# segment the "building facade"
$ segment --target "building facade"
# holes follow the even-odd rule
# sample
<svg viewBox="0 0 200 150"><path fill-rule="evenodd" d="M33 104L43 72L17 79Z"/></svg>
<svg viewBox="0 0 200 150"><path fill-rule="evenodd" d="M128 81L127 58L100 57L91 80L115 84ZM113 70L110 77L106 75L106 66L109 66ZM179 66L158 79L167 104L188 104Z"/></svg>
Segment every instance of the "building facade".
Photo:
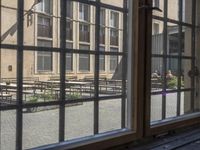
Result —
<svg viewBox="0 0 200 150"><path fill-rule="evenodd" d="M60 44L60 35L59 31L60 25L60 0L47 0L37 1L31 0L33 1L25 1L24 26L24 45L31 46L59 48ZM88 50L95 51L95 7L80 3L77 2L67 1L66 18L67 23L66 28L66 48L78 50ZM100 17L100 51L117 52L122 52L123 42L123 14L119 12L101 8ZM42 80L46 80L51 76L58 76L60 68L59 61L59 54L55 52L47 52L43 51L37 52L24 50L24 59L30 60L24 64L24 77L38 77ZM1 33L1 40L2 44L16 44L17 39L16 34L16 23L17 5L15 1L8 1L2 0L1 11L2 13L1 18L2 22ZM66 76L77 76L78 79L82 79L86 76L94 76L94 55L86 54L66 53ZM16 77L16 52L12 50L8 50L1 49L1 78L12 78ZM117 67L121 60L121 56L100 55L100 61L99 68L101 75L111 78L118 71ZM123 1L118 0L111 4L123 7ZM110 4L111 1L102 2ZM13 19L6 20L7 16L8 17Z"/></svg>

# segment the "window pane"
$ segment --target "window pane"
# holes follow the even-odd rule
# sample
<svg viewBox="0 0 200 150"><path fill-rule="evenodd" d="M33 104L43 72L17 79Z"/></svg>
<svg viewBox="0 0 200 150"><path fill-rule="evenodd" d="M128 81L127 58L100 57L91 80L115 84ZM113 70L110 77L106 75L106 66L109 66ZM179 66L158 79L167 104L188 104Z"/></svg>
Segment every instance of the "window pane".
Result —
<svg viewBox="0 0 200 150"><path fill-rule="evenodd" d="M10 110L8 111L0 111L0 124L1 122L0 127L0 149L3 150L14 150L16 145L16 111L14 110Z"/></svg>
<svg viewBox="0 0 200 150"><path fill-rule="evenodd" d="M179 20L179 0L169 0L168 3L168 18L175 20Z"/></svg>
<svg viewBox="0 0 200 150"><path fill-rule="evenodd" d="M12 3L8 3L8 1L6 0L1 0L1 5L0 14L1 12L0 19L1 19L0 22L1 23L0 27L1 33L0 31L1 40L1 44L17 44L17 6L17 1L12 1ZM12 8L16 8L16 9L10 9ZM6 6L7 7L2 7L2 6Z"/></svg>
<svg viewBox="0 0 200 150"><path fill-rule="evenodd" d="M105 55L100 55L99 58L100 56L99 60L100 58L99 62L100 61L99 65L100 65L99 69L100 67L100 71L105 71ZM100 51L104 51L103 52L105 51L105 47L100 47Z"/></svg>
<svg viewBox="0 0 200 150"><path fill-rule="evenodd" d="M175 24L169 23L168 24L167 30L168 34L168 40L169 44L168 42L167 54L172 55L178 55L179 53L179 38L178 40L179 36L179 26Z"/></svg>
<svg viewBox="0 0 200 150"><path fill-rule="evenodd" d="M118 56L116 55L113 56L112 54L110 57L110 71L115 71L117 69L118 63ZM110 51L113 52L118 52L118 49L116 48L110 48Z"/></svg>
<svg viewBox="0 0 200 150"><path fill-rule="evenodd" d="M119 41L117 40L119 40L118 36L119 38L119 31L114 29L110 29L110 43L111 45L115 45L118 46Z"/></svg>
<svg viewBox="0 0 200 150"><path fill-rule="evenodd" d="M37 70L40 71L52 71L52 54L53 53L49 52L38 51L37 54ZM38 40L38 46L45 47L51 47L52 45L52 43L50 41Z"/></svg>
<svg viewBox="0 0 200 150"><path fill-rule="evenodd" d="M86 24L80 23L79 28L79 40L83 42L90 42L90 25Z"/></svg>
<svg viewBox="0 0 200 150"><path fill-rule="evenodd" d="M40 16L38 16L38 36L44 37L48 37L51 38L52 36L52 32L51 19L49 18L44 17Z"/></svg>
<svg viewBox="0 0 200 150"><path fill-rule="evenodd" d="M151 80L151 92L155 92L162 91L163 87L164 80L164 76L165 74L163 72L163 58L157 58L153 57L152 59Z"/></svg>
<svg viewBox="0 0 200 150"><path fill-rule="evenodd" d="M88 54L79 54L79 71L89 71L90 69L90 55ZM90 47L86 45L80 45L79 49L82 50L90 50Z"/></svg>
<svg viewBox="0 0 200 150"><path fill-rule="evenodd" d="M68 71L72 71L73 69L73 54L71 53L66 53L66 70ZM66 43L66 48L73 48L73 44L71 43Z"/></svg>
<svg viewBox="0 0 200 150"><path fill-rule="evenodd" d="M151 122L161 120L162 118L162 95L152 95L151 98L151 119L150 117L151 121Z"/></svg>
<svg viewBox="0 0 200 150"><path fill-rule="evenodd" d="M111 11L110 20L111 18L110 23L110 27L117 28L119 27L119 14L120 13Z"/></svg>
<svg viewBox="0 0 200 150"><path fill-rule="evenodd" d="M153 22L152 33L152 54L163 54L164 51L163 46L163 25L164 25L162 21L156 20L154 18Z"/></svg>
<svg viewBox="0 0 200 150"><path fill-rule="evenodd" d="M110 131L111 131L122 128L121 127L121 100L119 99L112 99L114 100L101 101L99 105L99 127L100 133Z"/></svg>
<svg viewBox="0 0 200 150"><path fill-rule="evenodd" d="M90 6L86 4L79 3L79 19L83 21L90 21Z"/></svg>
<svg viewBox="0 0 200 150"><path fill-rule="evenodd" d="M49 144L56 143L58 142L58 135L59 127L58 129L59 123L59 113L58 106L47 106L45 107L38 107L28 108L24 109L23 118L23 149L28 149L32 148Z"/></svg>
<svg viewBox="0 0 200 150"><path fill-rule="evenodd" d="M183 26L182 29L182 35L181 33L182 37L181 35L182 41L181 45L182 51L182 55L185 56L192 56L192 51L194 51L192 48L192 29L188 27Z"/></svg>
<svg viewBox="0 0 200 150"><path fill-rule="evenodd" d="M66 15L67 17L72 19L73 17L73 2L69 1L67 1L67 5L66 12L67 10Z"/></svg>
<svg viewBox="0 0 200 150"><path fill-rule="evenodd" d="M67 40L71 40L72 42L73 38L73 21L67 20L66 26L67 24L66 34L66 38Z"/></svg>
<svg viewBox="0 0 200 150"><path fill-rule="evenodd" d="M166 118L176 117L177 115L177 93L168 93L166 96Z"/></svg>
<svg viewBox="0 0 200 150"><path fill-rule="evenodd" d="M93 115L94 103L92 102L79 102L81 103L68 104L66 105L65 110L66 115L65 116L65 140L69 140L88 136L93 135Z"/></svg>
<svg viewBox="0 0 200 150"><path fill-rule="evenodd" d="M186 22L191 24L192 22L192 3L195 1L189 0L182 0L182 5L183 9L182 12L183 18L183 22Z"/></svg>

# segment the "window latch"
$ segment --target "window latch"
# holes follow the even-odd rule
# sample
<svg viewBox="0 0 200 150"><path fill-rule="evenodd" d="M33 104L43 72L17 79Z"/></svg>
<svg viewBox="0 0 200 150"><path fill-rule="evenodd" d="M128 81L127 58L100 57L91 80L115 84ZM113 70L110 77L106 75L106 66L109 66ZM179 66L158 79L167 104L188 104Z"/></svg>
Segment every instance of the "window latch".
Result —
<svg viewBox="0 0 200 150"><path fill-rule="evenodd" d="M151 11L155 10L160 12L164 12L158 7L154 7L149 5L142 5L142 6L138 8L142 9L151 10Z"/></svg>
<svg viewBox="0 0 200 150"><path fill-rule="evenodd" d="M195 77L199 76L199 71L197 67L193 68L195 69L189 71L188 74L189 77L194 77L197 76Z"/></svg>

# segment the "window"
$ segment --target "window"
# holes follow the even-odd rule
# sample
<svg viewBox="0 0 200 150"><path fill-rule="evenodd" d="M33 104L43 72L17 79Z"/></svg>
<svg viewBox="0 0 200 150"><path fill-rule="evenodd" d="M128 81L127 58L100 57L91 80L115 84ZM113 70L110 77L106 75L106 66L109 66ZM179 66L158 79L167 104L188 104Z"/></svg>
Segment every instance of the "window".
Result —
<svg viewBox="0 0 200 150"><path fill-rule="evenodd" d="M9 31L16 29L17 37L16 44L0 44L1 51L0 74L1 78L12 78L17 92L9 94L9 100L0 100L0 138L3 144L0 144L0 149L20 149L36 149L51 146L58 148L57 144L61 144L61 149L69 149L62 146L71 146L71 142L75 144L80 144L86 142L86 138L91 141L96 140L106 141L114 136L133 134L131 121L127 116L127 111L129 113L126 83L127 83L126 69L127 65L123 65L123 74L113 77L115 72L110 72L110 62L109 58L111 57L113 65L117 63L114 59L117 56L126 60L127 56L125 52L120 52L122 46L125 49L126 42L121 41L120 48L116 46L111 47L117 51L114 53L110 52L110 45L109 41L110 29L110 11L116 11L124 14L124 17L129 12L126 7L126 0L121 3L116 2L117 7L112 5L111 1L100 2L94 1L81 1L83 3L88 3L79 5L80 1L67 0L52 0L55 12L51 15L41 12L32 13L36 17L33 21L33 26L27 27L24 23L26 17L23 17L34 2L27 3L27 0L17 0L18 4L16 9L17 18L17 22L13 19L10 20L4 19L11 15L6 11L14 7L13 1L9 1L5 6L10 6L1 9L2 13L0 24L3 28L3 32L9 33L7 39L10 43L14 41ZM41 1L40 9L47 7L46 3L51 1ZM103 27L100 32L102 41L96 40L99 33L99 26ZM122 26L127 26L127 21L118 20ZM101 25L97 20L100 13L102 17ZM122 37L124 32L127 28L120 28ZM12 16L16 16L13 12L13 9L11 9ZM73 1L71 7L68 1ZM11 20L13 20L14 26L12 28ZM33 10L39 6L34 5ZM107 10L100 12L101 8ZM2 18L6 13L8 16ZM31 43L32 45L27 44L27 41ZM118 27L112 28L118 30ZM8 25L8 30L5 29ZM107 144L102 145L107 147ZM49 12L44 9L43 11ZM39 0L34 1L39 2ZM2 84L8 86L7 84Z"/></svg>
<svg viewBox="0 0 200 150"><path fill-rule="evenodd" d="M159 7L160 5L160 0L154 0L154 7Z"/></svg>
<svg viewBox="0 0 200 150"><path fill-rule="evenodd" d="M110 20L110 27L117 28L119 27L119 14L120 13L111 11Z"/></svg>
<svg viewBox="0 0 200 150"><path fill-rule="evenodd" d="M42 0L40 1L42 2L38 3L37 7L38 5L37 9L38 7L38 11L49 14L52 14L52 9L53 5L52 2L54 1L50 0Z"/></svg>
<svg viewBox="0 0 200 150"><path fill-rule="evenodd" d="M71 53L66 53L66 71L71 72L73 69L73 54ZM72 49L73 48L73 44L71 43L66 43L66 48Z"/></svg>
<svg viewBox="0 0 200 150"><path fill-rule="evenodd" d="M79 71L90 71L90 58L89 54L79 54ZM90 50L90 47L87 45L80 45L79 48L81 50Z"/></svg>
<svg viewBox="0 0 200 150"><path fill-rule="evenodd" d="M112 29L111 27L110 32L110 44L113 45L118 46L119 42L119 31L115 29Z"/></svg>
<svg viewBox="0 0 200 150"><path fill-rule="evenodd" d="M100 55L100 60L98 61L100 61L99 65L100 67L100 71L105 71L105 55ZM105 51L105 47L100 47L100 51L104 52Z"/></svg>
<svg viewBox="0 0 200 150"><path fill-rule="evenodd" d="M159 34L159 24L158 23L154 23L153 26L153 33L155 34Z"/></svg>
<svg viewBox="0 0 200 150"><path fill-rule="evenodd" d="M38 51L37 54L37 71L52 71L52 52L48 52ZM45 47L50 47L52 46L52 42L48 41L40 40L38 40L38 46Z"/></svg>
<svg viewBox="0 0 200 150"><path fill-rule="evenodd" d="M79 20L89 22L90 20L90 6L85 4L79 3Z"/></svg>
<svg viewBox="0 0 200 150"><path fill-rule="evenodd" d="M90 25L84 23L80 23L79 26L79 41L84 42L90 42Z"/></svg>
<svg viewBox="0 0 200 150"><path fill-rule="evenodd" d="M52 26L51 23L52 25L51 18L46 17L42 16L38 16L38 36L43 37L53 38L52 37Z"/></svg>
<svg viewBox="0 0 200 150"><path fill-rule="evenodd" d="M72 41L73 39L73 21L69 20L67 20L66 26L67 24L66 35L66 39Z"/></svg>
<svg viewBox="0 0 200 150"><path fill-rule="evenodd" d="M67 1L67 5L66 3L67 7L66 12L67 10L66 14L67 18L68 18L72 19L73 17L73 2L69 1Z"/></svg>
<svg viewBox="0 0 200 150"><path fill-rule="evenodd" d="M112 56L114 55L110 56L110 71L115 71L118 65L118 56ZM110 48L110 51L113 52L118 52L118 48Z"/></svg>
<svg viewBox="0 0 200 150"><path fill-rule="evenodd" d="M105 13L105 9L101 9L100 14L100 44L105 44L105 18L106 20L105 16L106 17Z"/></svg>
<svg viewBox="0 0 200 150"><path fill-rule="evenodd" d="M110 28L111 26L110 31L110 44L113 45L118 46L119 42L119 14L120 13L111 11L110 18Z"/></svg>

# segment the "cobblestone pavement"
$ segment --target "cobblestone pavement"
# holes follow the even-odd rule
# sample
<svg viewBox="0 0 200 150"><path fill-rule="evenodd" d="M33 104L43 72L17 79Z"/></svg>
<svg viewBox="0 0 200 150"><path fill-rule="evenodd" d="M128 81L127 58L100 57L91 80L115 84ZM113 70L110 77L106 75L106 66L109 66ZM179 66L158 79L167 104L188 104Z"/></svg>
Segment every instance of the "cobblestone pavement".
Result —
<svg viewBox="0 0 200 150"><path fill-rule="evenodd" d="M57 108L52 110L47 110L39 112L31 113L24 113L23 118L23 148L26 149L59 142L58 141L58 130L59 112ZM94 102L88 102L81 105L74 106L70 106L66 107L65 116L65 139L69 140L86 136L93 135L93 120ZM121 124L121 101L119 100L100 101L99 108L99 128L100 132L110 131L115 129L119 129ZM14 150L15 145L16 121L16 111L2 111L0 115L1 117L1 123L0 150ZM152 96L151 113L151 119L152 121L161 119L161 107L162 105L161 100L161 96ZM177 94L168 94L166 104L166 117L172 117L176 115L177 101L176 102ZM181 110L183 113L183 101L181 101Z"/></svg>

